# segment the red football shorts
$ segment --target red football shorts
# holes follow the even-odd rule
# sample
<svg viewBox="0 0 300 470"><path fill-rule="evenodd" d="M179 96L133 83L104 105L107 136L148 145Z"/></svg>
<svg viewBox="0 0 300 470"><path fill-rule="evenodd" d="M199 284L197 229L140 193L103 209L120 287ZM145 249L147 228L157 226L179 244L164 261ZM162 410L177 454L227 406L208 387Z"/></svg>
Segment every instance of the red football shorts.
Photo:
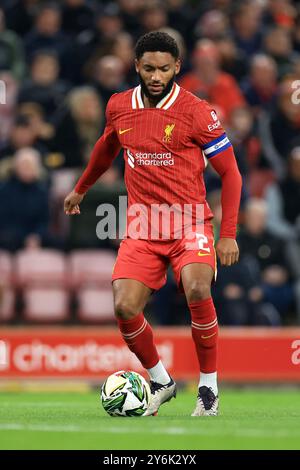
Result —
<svg viewBox="0 0 300 470"><path fill-rule="evenodd" d="M178 286L181 286L181 271L183 267L191 263L204 263L211 266L216 276L216 255L214 247L214 237L212 223L206 222L202 233L194 234L192 238L185 238L170 240L150 240L126 238L121 243L112 276L113 281L121 278L134 279L140 281L153 290L158 290L165 284L167 268L171 264Z"/></svg>

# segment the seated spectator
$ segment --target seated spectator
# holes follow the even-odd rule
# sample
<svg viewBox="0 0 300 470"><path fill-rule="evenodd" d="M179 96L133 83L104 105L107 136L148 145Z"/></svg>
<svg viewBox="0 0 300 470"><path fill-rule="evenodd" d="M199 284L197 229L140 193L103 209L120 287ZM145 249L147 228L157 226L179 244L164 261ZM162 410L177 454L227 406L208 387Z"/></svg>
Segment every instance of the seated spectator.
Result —
<svg viewBox="0 0 300 470"><path fill-rule="evenodd" d="M115 36L123 30L123 24L118 5L114 1L107 4L99 7L98 7L96 15L96 22L95 37L98 41L98 44L102 42L105 43L115 38Z"/></svg>
<svg viewBox="0 0 300 470"><path fill-rule="evenodd" d="M108 3L110 4L98 7L95 16L95 20L92 28L84 30L78 36L75 45L73 63L74 61L73 67L77 83L81 83L90 78L93 70L93 66L95 61L104 55L109 54L111 46L118 34L123 31L123 23L117 3Z"/></svg>
<svg viewBox="0 0 300 470"><path fill-rule="evenodd" d="M19 38L15 32L10 30L6 29L4 12L0 8L0 35L1 39L0 44L0 71L10 71L16 80L23 80L25 73L25 60L23 48L22 44Z"/></svg>
<svg viewBox="0 0 300 470"><path fill-rule="evenodd" d="M300 320L300 141L298 145L293 147L290 153L288 163L288 172L286 177L281 181L270 186L266 193L266 198L268 205L268 228L273 235L280 236L284 241L287 255L293 276L295 280L295 290L298 324Z"/></svg>
<svg viewBox="0 0 300 470"><path fill-rule="evenodd" d="M166 0L168 11L168 26L173 29L179 32L187 42L189 47L191 44L193 39L192 36L192 25L194 22L195 13L192 6L184 0Z"/></svg>
<svg viewBox="0 0 300 470"><path fill-rule="evenodd" d="M119 32L116 36L112 44L109 54L119 58L123 64L123 68L125 76L125 81L131 86L137 86L137 77L134 65L134 60L135 56L134 49L134 45L132 36L126 32Z"/></svg>
<svg viewBox="0 0 300 470"><path fill-rule="evenodd" d="M264 38L264 49L265 53L272 57L275 61L277 63L279 80L281 79L287 74L292 73L292 63L296 53L293 53L291 33L284 28L280 27L274 27L267 32Z"/></svg>
<svg viewBox="0 0 300 470"><path fill-rule="evenodd" d="M234 78L220 69L220 58L217 47L211 40L200 40L196 45L193 55L193 61L194 69L182 77L179 83L184 88L203 99L209 101L211 105L216 107L216 110L221 112L220 118L226 122L234 109L245 106L245 102L241 92Z"/></svg>
<svg viewBox="0 0 300 470"><path fill-rule="evenodd" d="M61 70L61 74L63 78L71 79L69 67L70 61L71 42L68 37L61 29L61 10L57 3L47 3L39 6L35 19L34 27L25 37L25 47L27 58L30 62L37 52L41 50L48 50L55 53L59 61Z"/></svg>
<svg viewBox="0 0 300 470"><path fill-rule="evenodd" d="M93 84L97 90L101 99L103 100L105 107L109 99L112 94L126 90L128 86L125 81L124 66L122 60L118 57L111 55L106 55L97 60L94 65Z"/></svg>
<svg viewBox="0 0 300 470"><path fill-rule="evenodd" d="M267 110L271 110L275 103L278 88L277 81L277 64L271 57L262 54L258 54L252 57L250 67L250 73L249 77L242 86L247 103L258 113L262 107Z"/></svg>
<svg viewBox="0 0 300 470"><path fill-rule="evenodd" d="M52 150L61 154L60 167L67 168L81 167L85 165L90 156L91 151L95 143L99 137L103 126L104 112L103 106L95 90L91 87L75 87L68 95L64 106L55 117L54 123L56 131L54 140Z"/></svg>
<svg viewBox="0 0 300 470"><path fill-rule="evenodd" d="M32 15L32 11L34 8L34 1L30 0L2 0L3 8L5 12L6 24L9 29L14 31L21 37L28 33L32 27L33 21Z"/></svg>
<svg viewBox="0 0 300 470"><path fill-rule="evenodd" d="M36 136L36 144L38 149L47 149L47 153L43 154L43 164L47 169L51 170L61 166L64 160L64 156L58 152L55 151L55 128L53 124L46 121L43 109L39 104L30 102L24 102L18 106L17 110L18 114L22 116L28 121Z"/></svg>
<svg viewBox="0 0 300 470"><path fill-rule="evenodd" d="M261 113L259 117L259 136L261 141L263 154L279 180L283 179L286 174L287 166L286 157L290 149L291 142L299 136L300 128L300 106L295 104L292 98L294 91L293 84L297 77L288 77L280 83L278 96L276 106L272 115L265 113Z"/></svg>
<svg viewBox="0 0 300 470"><path fill-rule="evenodd" d="M36 132L38 139L42 141L48 143L50 139L54 136L54 129L53 125L45 120L45 114L43 108L38 104L34 102L25 102L20 104L17 108L17 113L22 116L28 119L32 127Z"/></svg>
<svg viewBox="0 0 300 470"><path fill-rule="evenodd" d="M241 261L248 259L249 265L253 266L252 271L257 273L255 277L257 283L257 287L260 291L261 298L272 304L279 312L283 321L289 310L294 299L290 273L290 268L287 257L283 240L270 232L267 228L267 204L263 199L249 199L246 205L244 226L238 236L238 242L240 249L240 257Z"/></svg>
<svg viewBox="0 0 300 470"><path fill-rule="evenodd" d="M62 27L63 31L73 36L77 36L81 32L86 29L90 29L93 23L93 19L94 15L93 11L90 5L84 0L64 0L62 15Z"/></svg>
<svg viewBox="0 0 300 470"><path fill-rule="evenodd" d="M142 10L143 5L146 2L139 0L118 0L118 5L120 9L120 15L126 31L137 31L140 26L139 17Z"/></svg>
<svg viewBox="0 0 300 470"><path fill-rule="evenodd" d="M158 30L164 27L168 26L168 17L167 10L165 6L161 1L157 0L153 0L150 2L145 4L140 15L140 26L141 24L140 30L134 33L138 36L145 34L149 32Z"/></svg>
<svg viewBox="0 0 300 470"><path fill-rule="evenodd" d="M20 89L18 99L18 103L31 102L38 103L43 109L47 120L51 119L63 100L69 88L68 83L59 79L59 71L60 69L59 62L55 53L48 51L38 51L34 57L30 69L30 79L26 81Z"/></svg>
<svg viewBox="0 0 300 470"><path fill-rule="evenodd" d="M254 276L259 273L256 266L253 267L251 261L244 258L237 264L226 268L222 267L218 267L218 276L217 283L213 285L212 293L218 316L218 320L221 325L228 326L279 326L281 323L280 315L274 306L264 298L263 292L260 286L258 286Z"/></svg>
<svg viewBox="0 0 300 470"><path fill-rule="evenodd" d="M247 0L249 1L237 2L236 5L235 10L232 15L233 35L238 48L244 52L248 57L260 51L263 36L262 29L262 8L259 2L254 2Z"/></svg>
<svg viewBox="0 0 300 470"><path fill-rule="evenodd" d="M9 250L14 251L24 247L39 247L47 241L48 237L49 212L48 203L48 185L41 180L42 170L40 156L38 152L31 148L24 148L15 153L13 168L13 174L10 179L5 182L0 184L0 194L1 200L6 202L0 205L0 247Z"/></svg>
<svg viewBox="0 0 300 470"><path fill-rule="evenodd" d="M300 142L294 146L289 154L288 163L288 171L286 177L281 181L269 187L266 193L266 196L268 204L268 211L269 215L268 222L268 227L274 235L279 236L287 241L300 240ZM300 262L299 264L299 271L300 269Z"/></svg>
<svg viewBox="0 0 300 470"><path fill-rule="evenodd" d="M220 65L222 70L228 74L232 75L237 81L239 83L244 79L248 72L248 59L246 55L242 50L238 49L232 37L228 36L225 36L215 41L216 46L217 45L220 58Z"/></svg>
<svg viewBox="0 0 300 470"><path fill-rule="evenodd" d="M205 38L209 39L213 41L223 38L229 35L229 20L227 15L223 12L219 10L210 10L201 15L194 28L194 34L197 39Z"/></svg>
<svg viewBox="0 0 300 470"><path fill-rule="evenodd" d="M0 151L0 179L5 178L8 174L13 165L13 157L16 151L20 150L25 147L31 147L36 149L43 157L47 155L48 149L43 144L38 141L36 130L31 124L29 118L20 114L16 118L11 130L9 138L6 144Z"/></svg>
<svg viewBox="0 0 300 470"><path fill-rule="evenodd" d="M259 282L260 276L259 266L254 258L240 255L239 263L229 267L225 267L218 264L218 276L217 283L213 284L212 292L218 315L219 322L224 325L240 326L245 325L255 325L276 326L280 324L281 320L278 312L272 304L264 298L262 289ZM214 214L214 224L215 238L218 239L222 215L221 198L221 190L209 193L208 200L211 208Z"/></svg>

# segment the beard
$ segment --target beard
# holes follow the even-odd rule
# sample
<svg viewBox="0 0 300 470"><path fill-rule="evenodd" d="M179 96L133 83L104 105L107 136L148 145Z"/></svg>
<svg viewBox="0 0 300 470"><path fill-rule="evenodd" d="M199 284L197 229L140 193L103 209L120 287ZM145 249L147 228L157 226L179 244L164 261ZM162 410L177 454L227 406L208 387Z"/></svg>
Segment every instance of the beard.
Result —
<svg viewBox="0 0 300 470"><path fill-rule="evenodd" d="M163 90L158 96L157 94L153 95L148 89L145 82L139 73L138 74L139 78L142 92L150 101L158 103L160 101L170 92L173 86L175 79L176 75L175 72L173 76L168 82L163 89Z"/></svg>

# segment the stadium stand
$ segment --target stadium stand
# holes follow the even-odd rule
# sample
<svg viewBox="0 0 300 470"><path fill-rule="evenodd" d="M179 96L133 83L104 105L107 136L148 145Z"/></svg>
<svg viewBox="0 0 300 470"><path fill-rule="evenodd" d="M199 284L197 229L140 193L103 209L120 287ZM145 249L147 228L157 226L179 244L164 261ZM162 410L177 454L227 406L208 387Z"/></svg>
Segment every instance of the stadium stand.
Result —
<svg viewBox="0 0 300 470"><path fill-rule="evenodd" d="M23 301L24 305L23 316L25 320L36 323L60 323L64 322L69 318L70 312L70 305L69 307L70 297L69 292L65 289L57 287L32 287L30 286L23 290Z"/></svg>
<svg viewBox="0 0 300 470"><path fill-rule="evenodd" d="M82 322L87 323L111 323L114 321L113 304L113 296L111 286L105 289L103 288L98 288L90 286L86 286L79 289L77 295L78 309L77 313L78 317Z"/></svg>
<svg viewBox="0 0 300 470"><path fill-rule="evenodd" d="M107 250L74 250L70 255L69 261L70 265L70 282L73 289L88 285L101 286L110 286L113 267L116 259L116 255L113 251Z"/></svg>
<svg viewBox="0 0 300 470"><path fill-rule="evenodd" d="M110 322L114 320L113 309L113 298L111 286L111 275L116 258L115 252L108 250L75 250L70 254L69 261L69 269L70 281L77 303L77 313L79 320L88 323L101 323Z"/></svg>
<svg viewBox="0 0 300 470"><path fill-rule="evenodd" d="M36 285L59 286L67 284L65 255L59 251L47 249L38 250L24 250L17 253L15 260L15 265L16 285L22 288Z"/></svg>

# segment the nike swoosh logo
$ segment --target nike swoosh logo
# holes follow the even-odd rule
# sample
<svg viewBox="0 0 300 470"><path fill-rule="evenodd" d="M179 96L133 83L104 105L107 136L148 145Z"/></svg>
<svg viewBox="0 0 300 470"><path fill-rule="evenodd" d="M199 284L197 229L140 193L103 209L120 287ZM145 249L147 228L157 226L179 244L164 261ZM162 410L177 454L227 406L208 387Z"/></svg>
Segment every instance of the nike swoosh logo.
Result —
<svg viewBox="0 0 300 470"><path fill-rule="evenodd" d="M202 335L201 337L202 339L206 339L210 338L216 334L216 332L214 332L214 333L208 336L206 336Z"/></svg>
<svg viewBox="0 0 300 470"><path fill-rule="evenodd" d="M211 254L209 253L203 253L199 251L198 254L198 256L207 256Z"/></svg>
<svg viewBox="0 0 300 470"><path fill-rule="evenodd" d="M130 128L126 129L119 129L119 134L121 135L133 129L134 128Z"/></svg>

